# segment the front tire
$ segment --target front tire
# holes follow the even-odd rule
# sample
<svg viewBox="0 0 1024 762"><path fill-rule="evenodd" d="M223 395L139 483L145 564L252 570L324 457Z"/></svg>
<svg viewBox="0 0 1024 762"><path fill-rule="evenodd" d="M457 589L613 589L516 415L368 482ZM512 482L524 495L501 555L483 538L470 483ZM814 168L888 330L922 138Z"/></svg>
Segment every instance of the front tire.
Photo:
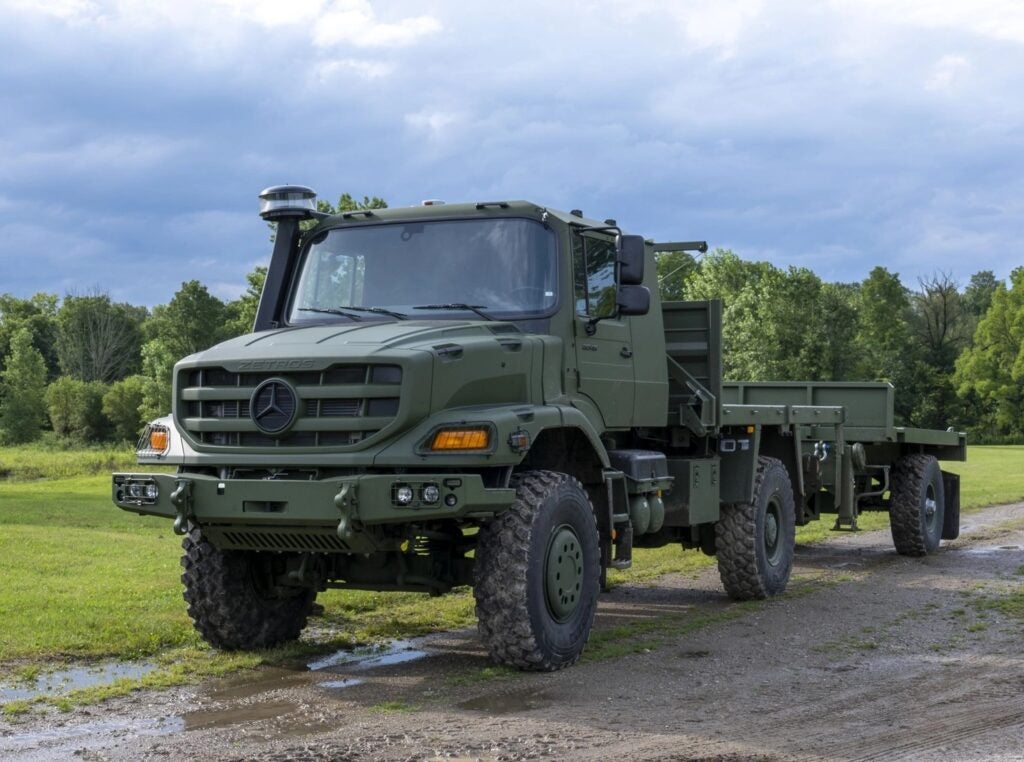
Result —
<svg viewBox="0 0 1024 762"><path fill-rule="evenodd" d="M753 498L750 503L723 505L716 527L715 543L719 574L727 595L736 600L762 599L780 594L785 590L792 568L795 543L795 503L789 475L783 463L775 458L759 457L755 476Z"/></svg>
<svg viewBox="0 0 1024 762"><path fill-rule="evenodd" d="M515 504L484 526L478 534L474 592L480 635L493 661L525 670L554 671L577 662L589 637L596 609L600 575L600 556L597 526L592 504L581 484L569 475L549 471L532 471L514 475L511 484L516 490Z"/></svg>
<svg viewBox="0 0 1024 762"><path fill-rule="evenodd" d="M270 648L298 638L305 625L316 595L315 588L273 586L273 556L251 551L228 551L217 548L204 537L198 527L193 526L183 540L182 581L189 614L197 630L210 645L223 650L246 650Z"/></svg>
<svg viewBox="0 0 1024 762"><path fill-rule="evenodd" d="M900 555L919 557L936 551L939 546L943 528L945 507L944 488L940 465L935 457L921 454L912 454L900 458L894 465L891 478L890 523L894 546Z"/></svg>

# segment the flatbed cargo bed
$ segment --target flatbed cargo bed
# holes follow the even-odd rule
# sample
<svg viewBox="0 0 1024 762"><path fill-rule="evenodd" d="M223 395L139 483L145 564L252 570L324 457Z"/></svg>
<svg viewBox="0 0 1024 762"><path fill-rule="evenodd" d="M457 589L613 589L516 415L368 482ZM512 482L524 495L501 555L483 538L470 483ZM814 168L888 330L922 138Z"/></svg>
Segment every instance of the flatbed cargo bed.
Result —
<svg viewBox="0 0 1024 762"><path fill-rule="evenodd" d="M963 432L901 427L894 424L894 387L886 382L724 382L721 388L721 419L723 424L786 422L808 427L803 439L818 439L816 429L823 425L833 428L838 410L845 441L872 444L888 443L918 445L943 460L966 460L966 437Z"/></svg>

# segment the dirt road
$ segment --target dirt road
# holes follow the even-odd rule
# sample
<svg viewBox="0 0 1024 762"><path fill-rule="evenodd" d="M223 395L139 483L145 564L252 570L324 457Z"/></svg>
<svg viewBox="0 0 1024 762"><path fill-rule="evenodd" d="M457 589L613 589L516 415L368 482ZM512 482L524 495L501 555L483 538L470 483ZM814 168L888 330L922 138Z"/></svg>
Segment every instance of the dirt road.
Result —
<svg viewBox="0 0 1024 762"><path fill-rule="evenodd" d="M749 606L726 601L713 568L696 579L664 578L651 587L621 586L602 598L595 634L583 664L556 674L523 675L490 668L473 632L451 633L397 646L384 654L337 654L296 670L269 669L173 691L143 694L77 712L0 722L0 758L154 759L517 760L525 759L732 760L1024 759L1024 505L993 507L967 516L962 538L926 560L896 556L887 532L836 535L829 543L799 548L792 591L780 599Z"/></svg>

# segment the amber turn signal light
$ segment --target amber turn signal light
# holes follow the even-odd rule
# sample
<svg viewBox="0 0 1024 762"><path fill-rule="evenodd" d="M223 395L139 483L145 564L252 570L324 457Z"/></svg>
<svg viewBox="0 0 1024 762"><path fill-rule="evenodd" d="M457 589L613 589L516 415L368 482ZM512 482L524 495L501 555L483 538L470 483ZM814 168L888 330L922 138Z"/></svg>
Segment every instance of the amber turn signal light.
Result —
<svg viewBox="0 0 1024 762"><path fill-rule="evenodd" d="M149 440L149 445L150 449L161 452L167 449L169 443L168 432L166 429L159 429L155 428L150 431Z"/></svg>
<svg viewBox="0 0 1024 762"><path fill-rule="evenodd" d="M455 450L480 450L487 449L490 444L490 431L486 428L473 428L469 429L442 429L434 435L431 445L432 450L450 451Z"/></svg>

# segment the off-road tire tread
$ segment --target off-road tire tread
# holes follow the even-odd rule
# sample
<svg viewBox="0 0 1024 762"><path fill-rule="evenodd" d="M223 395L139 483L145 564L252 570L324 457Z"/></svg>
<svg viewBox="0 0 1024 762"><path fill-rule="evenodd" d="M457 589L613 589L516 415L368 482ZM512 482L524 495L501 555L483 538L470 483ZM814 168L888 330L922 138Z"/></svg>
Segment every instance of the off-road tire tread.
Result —
<svg viewBox="0 0 1024 762"><path fill-rule="evenodd" d="M722 505L719 519L715 527L716 558L720 578L727 595L737 601L761 599L780 594L782 590L770 591L758 571L756 549L756 526L757 502L767 475L773 468L781 468L789 480L784 464L778 459L760 456L756 468L752 501L748 503L728 504Z"/></svg>
<svg viewBox="0 0 1024 762"><path fill-rule="evenodd" d="M595 541L598 536L596 520L586 491L577 479L564 473L537 470L513 474L510 485L517 491L514 504L482 527L478 534L474 591L479 634L492 659L498 663L531 671L553 671L570 666L578 661L580 654L571 659L554 661L547 657L539 646L532 630L527 603L527 579L528 553L534 519L548 496L564 483L575 484L587 500ZM594 568L595 584L600 569Z"/></svg>
<svg viewBox="0 0 1024 762"><path fill-rule="evenodd" d="M305 625L316 596L315 589L301 590L291 597L265 598L257 595L249 581L247 551L223 551L210 543L196 526L191 526L183 541L182 568L183 596L188 605L188 612L196 629L207 643L222 650L249 650L270 648L298 638Z"/></svg>
<svg viewBox="0 0 1024 762"><path fill-rule="evenodd" d="M896 551L901 555L912 557L919 557L927 555L929 551L927 546L921 519L921 499L928 478L928 474L936 460L933 456L921 454L910 454L900 458L893 466L890 484L890 523L892 538Z"/></svg>

